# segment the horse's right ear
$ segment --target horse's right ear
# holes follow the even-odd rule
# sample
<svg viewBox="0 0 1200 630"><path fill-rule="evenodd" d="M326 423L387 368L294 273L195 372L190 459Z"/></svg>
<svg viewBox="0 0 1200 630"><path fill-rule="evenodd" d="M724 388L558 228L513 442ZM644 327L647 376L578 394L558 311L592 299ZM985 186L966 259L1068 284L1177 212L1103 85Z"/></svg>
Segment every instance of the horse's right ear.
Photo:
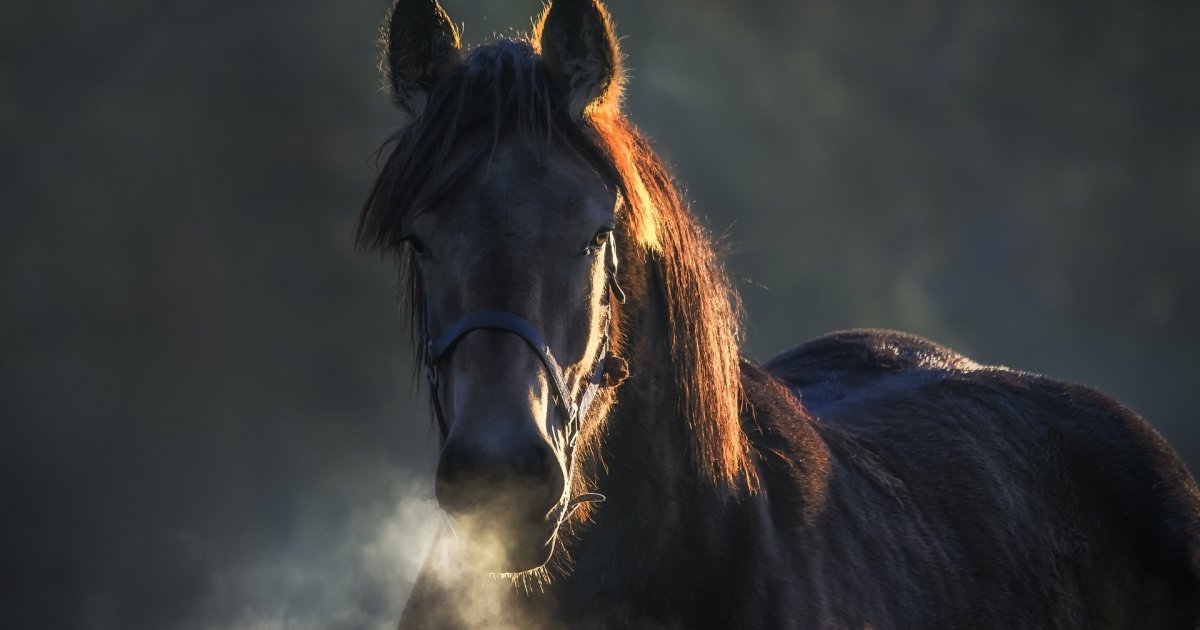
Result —
<svg viewBox="0 0 1200 630"><path fill-rule="evenodd" d="M462 63L459 33L445 12L435 0L396 0L385 18L386 26L381 63L391 89L393 101L399 107L415 117L420 114L433 87Z"/></svg>

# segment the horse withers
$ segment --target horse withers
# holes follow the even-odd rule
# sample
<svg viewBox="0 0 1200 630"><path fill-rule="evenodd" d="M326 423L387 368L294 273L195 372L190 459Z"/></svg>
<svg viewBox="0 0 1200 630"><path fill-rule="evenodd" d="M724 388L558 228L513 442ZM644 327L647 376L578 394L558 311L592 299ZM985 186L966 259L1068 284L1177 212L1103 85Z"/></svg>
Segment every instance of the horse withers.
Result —
<svg viewBox="0 0 1200 630"><path fill-rule="evenodd" d="M434 0L397 0L388 18L384 67L396 103L409 120L389 141L390 152L359 219L358 244L396 254L442 446L434 489L447 520L409 597L401 628L1197 628L1200 623L1200 491L1164 439L1134 413L1097 391L1023 372L981 365L921 338L888 331L849 331L811 340L761 366L739 355L737 299L709 241L646 140L621 113L622 61L609 13L597 0L554 0L527 40L505 39L464 52L454 24Z"/></svg>

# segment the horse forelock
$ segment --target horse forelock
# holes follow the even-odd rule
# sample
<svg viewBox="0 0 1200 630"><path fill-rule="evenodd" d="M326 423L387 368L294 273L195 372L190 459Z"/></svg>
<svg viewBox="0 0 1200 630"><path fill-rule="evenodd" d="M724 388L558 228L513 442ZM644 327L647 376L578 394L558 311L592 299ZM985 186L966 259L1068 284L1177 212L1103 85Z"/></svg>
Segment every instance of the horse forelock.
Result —
<svg viewBox="0 0 1200 630"><path fill-rule="evenodd" d="M354 240L360 249L395 254L400 266L399 292L407 295L407 319L414 342L419 342L421 289L411 249L400 242L410 221L452 190L509 132L543 136L547 142L561 142L585 158L623 198L620 218L627 241L639 248L660 279L670 333L669 345L679 399L678 412L688 420L693 438L692 455L699 471L718 485L756 487L757 481L740 421L743 397L739 369L739 300L717 259L708 235L689 211L670 174L645 137L617 111L596 108L582 122L569 117L564 96L549 78L531 43L508 39L474 49L455 72L432 90L426 107L410 124L393 134L379 151L388 155L359 217Z"/></svg>

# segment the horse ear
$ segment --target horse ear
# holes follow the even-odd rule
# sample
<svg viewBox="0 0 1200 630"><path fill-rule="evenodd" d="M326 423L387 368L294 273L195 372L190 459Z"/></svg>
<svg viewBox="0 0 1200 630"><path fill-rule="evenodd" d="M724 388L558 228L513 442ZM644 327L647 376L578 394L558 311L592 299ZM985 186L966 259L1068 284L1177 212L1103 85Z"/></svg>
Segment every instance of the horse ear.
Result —
<svg viewBox="0 0 1200 630"><path fill-rule="evenodd" d="M427 100L430 90L462 63L459 34L454 25L436 0L396 0L386 18L387 25L382 58L393 99L397 106L414 116L419 115Z"/></svg>
<svg viewBox="0 0 1200 630"><path fill-rule="evenodd" d="M578 119L591 109L616 109L619 105L624 77L620 53L611 18L607 10L599 0L555 0L543 13L535 28L533 39L554 79L568 90L567 105L571 115Z"/></svg>

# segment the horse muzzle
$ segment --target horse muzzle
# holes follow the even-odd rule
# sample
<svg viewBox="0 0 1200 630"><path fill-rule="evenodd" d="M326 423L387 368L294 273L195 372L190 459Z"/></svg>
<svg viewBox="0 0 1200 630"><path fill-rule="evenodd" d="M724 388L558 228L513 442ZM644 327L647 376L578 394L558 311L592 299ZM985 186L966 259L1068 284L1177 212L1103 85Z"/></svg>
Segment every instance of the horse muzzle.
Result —
<svg viewBox="0 0 1200 630"><path fill-rule="evenodd" d="M542 439L518 442L478 437L453 438L448 441L439 460L435 489L439 504L450 517L455 531L462 540L465 559L472 567L489 572L518 572L537 568L546 563L552 554L557 520L554 516L563 497L565 476L555 452Z"/></svg>

